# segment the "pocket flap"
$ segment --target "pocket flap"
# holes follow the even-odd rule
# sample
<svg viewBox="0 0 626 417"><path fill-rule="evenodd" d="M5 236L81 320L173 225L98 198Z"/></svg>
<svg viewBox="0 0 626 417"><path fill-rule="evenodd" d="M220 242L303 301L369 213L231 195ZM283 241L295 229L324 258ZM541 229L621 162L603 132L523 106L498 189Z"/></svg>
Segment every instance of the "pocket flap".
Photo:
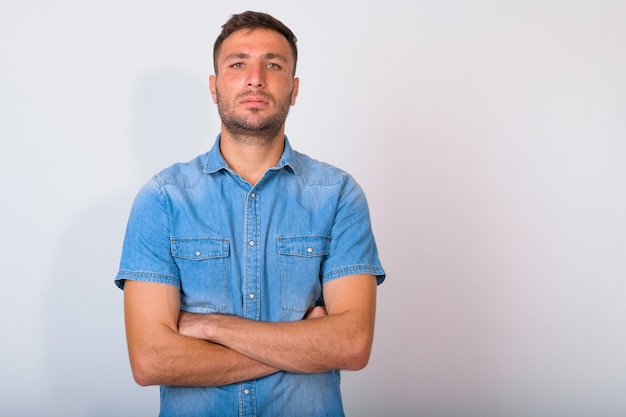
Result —
<svg viewBox="0 0 626 417"><path fill-rule="evenodd" d="M278 254L287 255L308 257L315 256L321 256L328 255L330 247L330 237L322 235L304 235L300 236L290 236L278 237Z"/></svg>
<svg viewBox="0 0 626 417"><path fill-rule="evenodd" d="M172 256L183 259L192 260L204 260L214 258L229 257L229 242L227 239L215 238L207 238L201 237L199 238L173 238L171 241L171 248Z"/></svg>

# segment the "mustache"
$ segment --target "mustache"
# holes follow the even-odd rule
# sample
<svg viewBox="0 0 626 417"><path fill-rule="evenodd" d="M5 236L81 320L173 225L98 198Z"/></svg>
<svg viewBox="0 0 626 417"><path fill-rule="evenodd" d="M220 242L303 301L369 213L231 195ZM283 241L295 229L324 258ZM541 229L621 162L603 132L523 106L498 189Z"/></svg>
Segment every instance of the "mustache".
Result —
<svg viewBox="0 0 626 417"><path fill-rule="evenodd" d="M260 96L269 100L273 100L273 96L265 92L257 90L250 89L240 94L239 97L243 98L249 96Z"/></svg>

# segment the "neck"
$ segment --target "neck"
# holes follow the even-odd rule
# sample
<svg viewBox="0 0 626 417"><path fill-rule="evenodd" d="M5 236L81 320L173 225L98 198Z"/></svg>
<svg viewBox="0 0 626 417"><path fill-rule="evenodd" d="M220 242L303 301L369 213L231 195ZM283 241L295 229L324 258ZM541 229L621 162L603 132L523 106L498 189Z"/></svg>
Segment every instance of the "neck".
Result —
<svg viewBox="0 0 626 417"><path fill-rule="evenodd" d="M252 185L256 184L268 169L274 167L281 157L284 150L284 131L282 130L274 137L270 139L266 138L246 137L234 136L224 129L222 129L220 144L220 150L223 157L231 169L233 170Z"/></svg>

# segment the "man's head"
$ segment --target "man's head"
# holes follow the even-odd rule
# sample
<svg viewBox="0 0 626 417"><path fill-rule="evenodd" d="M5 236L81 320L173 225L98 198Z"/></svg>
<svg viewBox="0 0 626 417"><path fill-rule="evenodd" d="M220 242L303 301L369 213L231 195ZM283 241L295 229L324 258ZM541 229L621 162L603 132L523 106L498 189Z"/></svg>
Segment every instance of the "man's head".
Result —
<svg viewBox="0 0 626 417"><path fill-rule="evenodd" d="M211 95L218 108L222 122L223 132L236 139L250 143L271 143L274 139L282 137L285 122L290 106L294 105L298 93L299 79L295 77L296 56L295 37L291 31L279 21L269 15L253 12L246 12L239 15L234 15L223 27L222 33L215 43L214 57L215 74L209 77Z"/></svg>
<svg viewBox="0 0 626 417"><path fill-rule="evenodd" d="M293 75L295 76L296 65L297 61L297 38L289 28L280 21L272 16L261 12L246 11L240 14L235 14L222 26L222 30L214 44L213 53L213 57L215 74L218 75L218 58L223 42L227 38L234 32L244 29L250 30L257 29L267 29L275 31L281 34L288 42L291 48L293 55Z"/></svg>

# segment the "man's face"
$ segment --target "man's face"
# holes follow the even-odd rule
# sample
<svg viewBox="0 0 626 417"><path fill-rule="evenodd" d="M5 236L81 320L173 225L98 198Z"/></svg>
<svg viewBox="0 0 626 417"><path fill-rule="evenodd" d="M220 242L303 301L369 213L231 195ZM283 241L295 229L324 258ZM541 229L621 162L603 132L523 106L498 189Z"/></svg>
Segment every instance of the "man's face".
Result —
<svg viewBox="0 0 626 417"><path fill-rule="evenodd" d="M299 80L293 77L294 59L289 43L280 33L265 29L256 29L252 30L242 29L231 34L222 44L217 59L217 75L210 78L210 88L213 99L217 106L224 128L234 136L271 140L279 133L285 122L290 106L295 104Z"/></svg>

